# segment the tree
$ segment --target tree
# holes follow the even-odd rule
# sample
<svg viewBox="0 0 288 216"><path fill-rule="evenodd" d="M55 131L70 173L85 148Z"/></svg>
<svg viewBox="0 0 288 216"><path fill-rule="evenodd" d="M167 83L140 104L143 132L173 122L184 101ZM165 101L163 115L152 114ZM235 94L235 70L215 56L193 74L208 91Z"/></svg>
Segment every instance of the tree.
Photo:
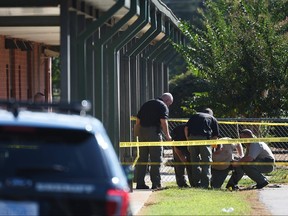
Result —
<svg viewBox="0 0 288 216"><path fill-rule="evenodd" d="M196 26L199 22L199 18L200 20L199 14L196 12L198 8L202 8L203 6L203 0L162 0L172 11L177 17L178 19L192 23ZM186 71L187 66L185 62L182 57L179 55L173 59L173 62L170 62L169 67L169 77L173 79L175 75L176 76Z"/></svg>
<svg viewBox="0 0 288 216"><path fill-rule="evenodd" d="M185 73L183 73L176 76L170 81L170 85L169 86L174 99L174 100L173 104L169 108L171 117L180 117L182 118L187 117L187 118L197 110L201 109L201 111L203 107L198 107L193 103L195 100L199 100L199 97L203 96L207 91L208 88L209 90L209 84L207 80L196 77L193 73L189 72Z"/></svg>
<svg viewBox="0 0 288 216"><path fill-rule="evenodd" d="M176 48L186 60L189 70L197 77L205 80L210 85L206 92L200 93L200 97L194 98L195 91L185 96L186 100L183 103L189 98L194 107L207 106L211 107L219 117L237 117L241 116L250 117L277 117L285 115L288 108L287 68L288 62L287 23L285 23L287 12L287 0L260 0L256 1L248 0L244 1L234 0L206 0L204 9L198 11L202 18L202 27L192 25L187 22L182 22L180 26L181 30L187 38L190 46L183 46L178 44L174 44Z"/></svg>
<svg viewBox="0 0 288 216"><path fill-rule="evenodd" d="M60 57L53 57L52 60L52 85L53 99L55 99L59 100L60 98L60 81L61 83L60 76L61 73L60 68Z"/></svg>

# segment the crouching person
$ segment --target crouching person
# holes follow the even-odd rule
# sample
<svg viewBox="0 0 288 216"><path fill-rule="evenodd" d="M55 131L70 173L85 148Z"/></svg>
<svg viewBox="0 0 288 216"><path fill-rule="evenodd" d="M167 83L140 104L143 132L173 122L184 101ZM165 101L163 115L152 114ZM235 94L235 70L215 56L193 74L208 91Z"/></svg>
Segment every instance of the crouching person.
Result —
<svg viewBox="0 0 288 216"><path fill-rule="evenodd" d="M212 176L211 181L211 187L217 189L221 188L221 187L225 180L230 170L233 170L233 167L229 164L233 161L237 161L244 156L242 145L240 143L234 144L235 143L231 144L226 144L222 145L222 144L216 146L213 151L212 155L212 159L213 163L211 167L211 172ZM226 137L219 139L232 139L230 138Z"/></svg>
<svg viewBox="0 0 288 216"><path fill-rule="evenodd" d="M269 184L268 180L266 178L262 173L269 173L273 171L274 166L275 158L271 150L266 143L262 142L255 142L253 143L246 143L246 149L245 156L238 161L241 162L255 162L255 166L254 164L241 165L236 162L233 165L235 169L233 173L226 186L227 189L232 190L237 190L238 188L237 184L245 173L249 177L256 182L255 188L260 189L264 187ZM250 129L245 129L240 132L240 138L257 138ZM259 162L259 164L256 163Z"/></svg>

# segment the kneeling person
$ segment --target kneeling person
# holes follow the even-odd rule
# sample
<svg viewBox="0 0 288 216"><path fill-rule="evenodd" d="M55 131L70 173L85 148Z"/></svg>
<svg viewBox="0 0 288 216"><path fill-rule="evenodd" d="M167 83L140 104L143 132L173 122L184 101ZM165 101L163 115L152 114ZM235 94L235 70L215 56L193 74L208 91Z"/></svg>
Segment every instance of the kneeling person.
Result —
<svg viewBox="0 0 288 216"><path fill-rule="evenodd" d="M213 163L211 167L211 172L212 176L211 181L211 187L214 188L221 188L221 187L227 176L230 170L233 170L233 168L230 164L230 162L238 160L244 156L242 145L240 143L234 144L235 143L231 144L225 144L223 145L221 144L216 147L212 154L212 159ZM230 139L232 138L225 137L223 138L220 139Z"/></svg>
<svg viewBox="0 0 288 216"><path fill-rule="evenodd" d="M266 178L262 173L269 173L273 171L274 167L275 158L271 150L266 143L262 142L255 142L253 143L249 143L245 144L247 148L246 147L246 152L244 157L239 160L239 162L261 162L261 164L253 165L241 165L236 162L233 166L235 167L235 171L233 172L231 177L228 182L226 188L237 189L237 185L240 180L243 176L245 174L257 183L255 186L258 190L262 188L269 184L268 180ZM245 129L240 132L240 138L257 138L250 129Z"/></svg>

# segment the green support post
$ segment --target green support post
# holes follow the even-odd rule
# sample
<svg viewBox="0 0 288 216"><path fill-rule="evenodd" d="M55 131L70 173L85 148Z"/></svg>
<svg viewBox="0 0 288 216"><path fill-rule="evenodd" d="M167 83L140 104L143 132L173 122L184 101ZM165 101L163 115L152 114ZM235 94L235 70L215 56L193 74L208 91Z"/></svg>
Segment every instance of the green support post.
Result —
<svg viewBox="0 0 288 216"><path fill-rule="evenodd" d="M162 52L163 48L164 47L165 47L167 42L169 38L167 35L166 35L161 39L161 40L156 43L151 51L151 52L145 54L144 57L144 58L152 60L158 55ZM166 21L165 26L165 30L166 34L168 34L166 33L170 34L170 22L168 21Z"/></svg>
<svg viewBox="0 0 288 216"><path fill-rule="evenodd" d="M134 56L138 55L155 37L156 36L155 33L159 34L161 32L157 29L157 25L158 19L156 22L156 12L154 7L151 13L151 26L148 31L145 32L141 37L133 46L133 48L132 48L125 53L125 55L129 57L133 55ZM160 18L161 19L161 14L158 14ZM161 20L159 21L161 24ZM149 18L149 15L148 16Z"/></svg>
<svg viewBox="0 0 288 216"><path fill-rule="evenodd" d="M115 150L119 154L120 130L120 96L121 98L119 87L119 76L120 78L119 70L117 67L117 52L127 43L134 37L136 33L137 33L146 26L149 21L148 18L148 8L149 6L148 1L139 0L140 2L140 15L136 21L124 32L116 39L111 42L108 47L107 52L109 64L108 65L109 80L112 84L109 88L109 107L108 133L114 144Z"/></svg>
<svg viewBox="0 0 288 216"><path fill-rule="evenodd" d="M104 101L103 96L104 92L104 88L106 93L109 89L109 86L106 90L105 88L103 79L104 71L104 47L111 38L137 13L137 2L135 1L131 1L130 10L125 15L125 16L120 19L112 28L108 29L107 30L99 39L95 41L95 45L94 49L95 51L95 55L97 56L95 64L95 69L97 73L97 75L95 78L95 83L102 87L100 88L103 90L101 95L96 94L94 101L99 101L99 97L101 96L101 106L96 107L96 116L103 122L105 127L108 128L108 124L109 112L105 116L104 110L107 111L108 107L106 109L104 106Z"/></svg>
<svg viewBox="0 0 288 216"><path fill-rule="evenodd" d="M86 91L85 80L87 80L87 58L86 54L87 44L87 39L93 35L103 25L115 14L125 5L125 0L118 0L113 6L96 20L86 26L86 28L83 32L79 34L77 39L78 61L78 73L82 75L78 82L82 84L81 88L84 88L84 94L80 95L81 99L86 97ZM103 121L103 106L104 102L103 95L104 90L103 87L103 70L96 70L95 78L94 82L94 86L97 86L98 91L95 92L95 97L92 101L93 113L91 113L102 121ZM101 63L103 58L103 54L97 58Z"/></svg>

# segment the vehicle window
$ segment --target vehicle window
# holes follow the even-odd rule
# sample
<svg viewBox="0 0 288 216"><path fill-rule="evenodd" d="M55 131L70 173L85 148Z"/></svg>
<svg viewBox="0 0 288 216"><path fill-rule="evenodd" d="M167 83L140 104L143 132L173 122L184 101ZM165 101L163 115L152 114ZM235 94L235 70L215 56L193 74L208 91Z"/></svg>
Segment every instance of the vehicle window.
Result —
<svg viewBox="0 0 288 216"><path fill-rule="evenodd" d="M55 177L55 176L63 178L96 178L101 179L107 176L103 163L101 151L93 134L80 130L28 127L0 126L0 176L12 176L35 177L39 176L48 178L52 176Z"/></svg>

